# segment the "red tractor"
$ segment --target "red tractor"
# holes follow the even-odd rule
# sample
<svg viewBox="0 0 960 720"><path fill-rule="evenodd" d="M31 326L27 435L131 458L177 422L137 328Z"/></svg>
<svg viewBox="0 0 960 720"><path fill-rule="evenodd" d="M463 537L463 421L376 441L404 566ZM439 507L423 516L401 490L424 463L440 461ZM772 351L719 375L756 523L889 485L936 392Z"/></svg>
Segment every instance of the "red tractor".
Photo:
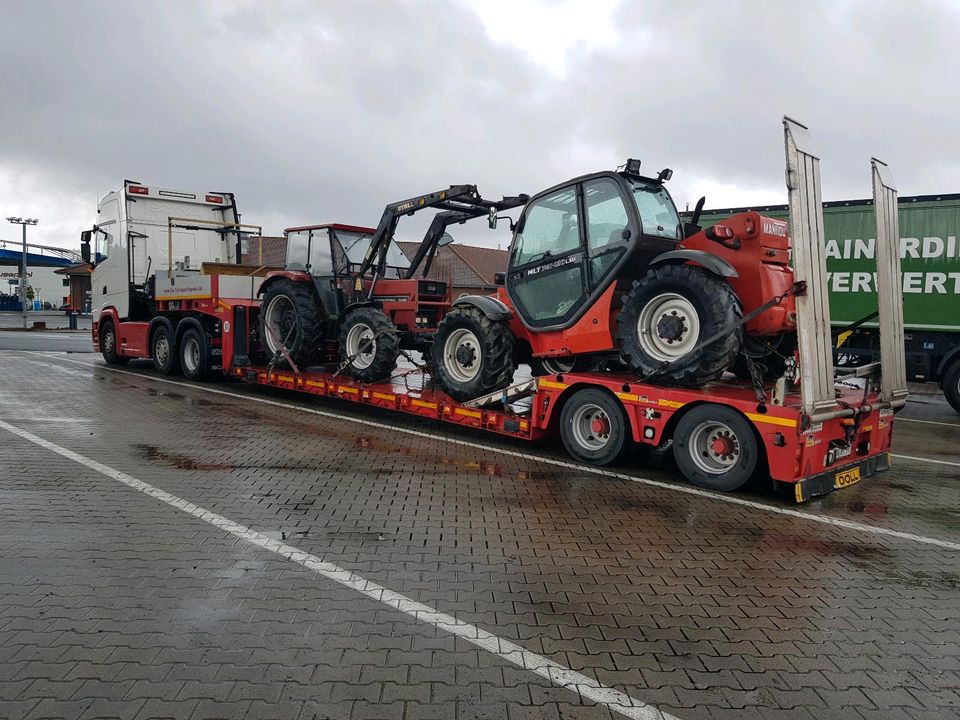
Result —
<svg viewBox="0 0 960 720"><path fill-rule="evenodd" d="M444 190L388 204L376 229L340 224L327 224L286 229L286 257L283 269L269 272L261 287L260 342L271 362L295 368L335 362L346 375L365 382L381 381L393 372L401 349L427 351L438 322L451 308L450 289L446 283L414 277L422 264L425 278L437 249L453 239L445 232L446 226L522 205L528 196L509 197L497 202L482 199L473 185L456 185ZM412 263L392 241L400 218L430 208L439 209Z"/></svg>
<svg viewBox="0 0 960 720"><path fill-rule="evenodd" d="M544 373L596 370L616 362L650 381L700 387L734 366L742 354L775 367L783 352L792 356L796 322L793 273L789 265L790 245L785 222L746 212L704 230L697 225L702 198L690 223L683 223L664 184L673 174L667 168L654 177L641 176L639 160L629 160L621 172L606 171L575 178L530 197L516 223L503 285L495 296L469 296L458 298L437 328L432 347L433 375L441 387L457 400L471 400L509 385L518 361L529 360ZM490 225L496 227L496 212L490 210Z"/></svg>

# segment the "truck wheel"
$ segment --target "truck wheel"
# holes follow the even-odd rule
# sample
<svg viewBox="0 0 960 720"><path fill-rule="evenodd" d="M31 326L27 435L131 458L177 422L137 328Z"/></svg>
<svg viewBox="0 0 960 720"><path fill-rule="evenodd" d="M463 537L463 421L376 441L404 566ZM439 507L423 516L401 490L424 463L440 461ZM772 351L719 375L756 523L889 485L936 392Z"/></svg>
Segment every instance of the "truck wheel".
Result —
<svg viewBox="0 0 960 720"><path fill-rule="evenodd" d="M651 268L641 281L634 281L632 291L623 298L623 308L617 319L616 340L622 356L632 370L644 376L659 370L664 363L676 363L654 376L653 382L687 386L701 386L717 378L734 363L740 348L742 333L738 324L742 316L740 305L730 285L702 268L688 265L667 264ZM707 346L699 347L699 343L721 331L726 334Z"/></svg>
<svg viewBox="0 0 960 720"><path fill-rule="evenodd" d="M352 310L348 313L342 325L339 337L339 354L341 361L353 357L352 362L345 367L344 371L348 376L363 382L374 382L388 378L396 367L399 353L399 338L396 327L382 311L373 307L363 307Z"/></svg>
<svg viewBox="0 0 960 720"><path fill-rule="evenodd" d="M209 349L205 334L199 331L194 327L190 327L182 334L179 345L179 355L180 363L184 377L194 381L202 381L208 378L210 371Z"/></svg>
<svg viewBox="0 0 960 720"><path fill-rule="evenodd" d="M956 412L960 413L960 358L957 358L949 365L944 374L942 380L942 386L945 397L947 401Z"/></svg>
<svg viewBox="0 0 960 720"><path fill-rule="evenodd" d="M595 465L607 465L620 457L626 447L629 428L628 420L621 404L607 393L593 388L578 390L564 405L560 419L560 434L565 447L572 456L582 461Z"/></svg>
<svg viewBox="0 0 960 720"><path fill-rule="evenodd" d="M260 339L271 359L282 346L297 365L309 365L315 358L324 337L324 318L312 289L309 285L282 278L270 283L265 293L261 307ZM280 365L288 366L286 359L281 355Z"/></svg>
<svg viewBox="0 0 960 720"><path fill-rule="evenodd" d="M101 321L99 336L100 351L104 359L108 364L117 365L127 364L129 358L119 355L119 346L117 333L113 321L109 319Z"/></svg>
<svg viewBox="0 0 960 720"><path fill-rule="evenodd" d="M507 386L512 380L516 367L514 359L514 336L505 323L489 319L480 309L472 306L459 306L454 308L442 319L435 336L432 349L432 363L434 378L442 389L453 398L462 401L473 399Z"/></svg>
<svg viewBox="0 0 960 720"><path fill-rule="evenodd" d="M172 332L168 326L161 324L154 329L151 340L151 355L154 366L160 374L167 375L176 374L180 368L180 360Z"/></svg>
<svg viewBox="0 0 960 720"><path fill-rule="evenodd" d="M717 491L732 491L742 486L752 475L758 463L759 447L753 427L740 413L728 407L716 404L705 404L694 407L679 420L673 435L673 447L674 457L681 472L692 484Z"/></svg>

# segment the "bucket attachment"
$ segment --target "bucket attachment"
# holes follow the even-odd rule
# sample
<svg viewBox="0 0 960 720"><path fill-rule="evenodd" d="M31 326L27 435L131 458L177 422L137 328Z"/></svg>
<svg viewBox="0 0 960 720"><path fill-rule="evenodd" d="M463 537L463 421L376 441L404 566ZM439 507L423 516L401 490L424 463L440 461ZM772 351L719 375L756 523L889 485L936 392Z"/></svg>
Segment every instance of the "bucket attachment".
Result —
<svg viewBox="0 0 960 720"><path fill-rule="evenodd" d="M805 284L805 291L796 297L797 327L800 357L800 389L803 413L812 421L835 410L834 368L825 256L825 247L819 159L814 150L811 135L805 126L785 116L783 122L785 135L786 177L795 279Z"/></svg>
<svg viewBox="0 0 960 720"><path fill-rule="evenodd" d="M881 397L883 402L893 407L903 406L907 395L904 344L903 297L901 283L900 254L900 239L898 217L898 193L888 166L877 158L871 158L873 196L876 226L875 253L877 272L877 282L878 319L880 331Z"/></svg>

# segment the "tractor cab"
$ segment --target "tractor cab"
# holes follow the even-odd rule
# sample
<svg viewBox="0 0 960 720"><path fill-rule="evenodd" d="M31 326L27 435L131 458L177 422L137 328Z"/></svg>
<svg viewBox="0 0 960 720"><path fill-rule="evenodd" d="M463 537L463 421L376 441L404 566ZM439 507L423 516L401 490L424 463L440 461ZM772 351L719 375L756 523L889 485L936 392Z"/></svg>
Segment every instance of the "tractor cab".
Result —
<svg viewBox="0 0 960 720"><path fill-rule="evenodd" d="M683 228L675 205L663 182L673 174L665 169L656 179L639 175L639 161L629 161L625 172L603 172L580 177L549 189L531 198L516 226L506 278L506 293L524 325L531 330L560 329L572 326L616 280L641 278L652 257L674 249L683 237Z"/></svg>
<svg viewBox="0 0 960 720"><path fill-rule="evenodd" d="M315 277L342 278L352 278L356 277L370 248L376 231L372 228L340 224L319 225L289 228L284 231L286 239L286 257L285 266L287 270L304 271ZM387 247L382 278L402 278L411 262L392 240Z"/></svg>

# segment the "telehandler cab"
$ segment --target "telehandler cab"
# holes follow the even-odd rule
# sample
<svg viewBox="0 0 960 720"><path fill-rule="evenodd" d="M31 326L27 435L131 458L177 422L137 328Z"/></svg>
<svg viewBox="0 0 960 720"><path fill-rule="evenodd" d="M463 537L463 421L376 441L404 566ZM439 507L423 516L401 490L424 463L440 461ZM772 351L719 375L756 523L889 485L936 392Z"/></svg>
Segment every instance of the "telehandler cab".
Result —
<svg viewBox="0 0 960 720"><path fill-rule="evenodd" d="M734 366L742 350L755 360L780 359L777 349L791 352L796 323L794 275L789 265L790 245L785 222L746 212L703 230L696 224L704 201L702 197L690 223L683 224L665 184L673 174L666 168L653 177L640 175L640 160L630 159L621 171L606 171L574 178L529 198L516 225L503 284L495 297L460 297L439 324L432 348L434 378L450 396L466 401L506 387L512 379L518 359L530 359L546 373L596 370L615 361L653 383L701 387ZM782 374L783 363L769 362L776 375ZM490 211L490 227L496 227L496 213Z"/></svg>

